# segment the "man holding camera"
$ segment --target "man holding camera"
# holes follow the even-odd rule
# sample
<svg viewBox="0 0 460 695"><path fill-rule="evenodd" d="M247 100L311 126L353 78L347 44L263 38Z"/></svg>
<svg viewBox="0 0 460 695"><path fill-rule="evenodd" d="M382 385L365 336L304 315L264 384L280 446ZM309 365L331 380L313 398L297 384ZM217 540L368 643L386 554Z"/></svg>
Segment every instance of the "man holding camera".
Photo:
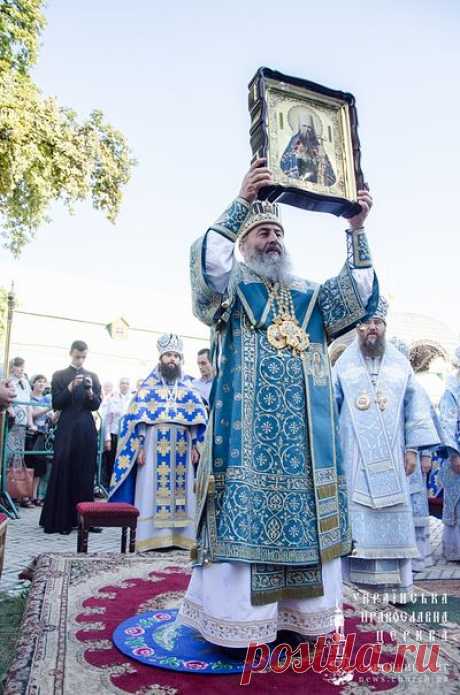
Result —
<svg viewBox="0 0 460 695"><path fill-rule="evenodd" d="M87 356L88 346L84 341L74 341L70 350L71 364L67 369L54 373L52 380L52 403L54 411L61 411L56 432L52 470L45 501L40 520L40 524L46 533L54 533L69 534L77 524L76 504L83 501L94 501L94 480L97 456L97 434L92 411L97 411L101 403L101 387L97 375L84 369L83 365Z"/></svg>

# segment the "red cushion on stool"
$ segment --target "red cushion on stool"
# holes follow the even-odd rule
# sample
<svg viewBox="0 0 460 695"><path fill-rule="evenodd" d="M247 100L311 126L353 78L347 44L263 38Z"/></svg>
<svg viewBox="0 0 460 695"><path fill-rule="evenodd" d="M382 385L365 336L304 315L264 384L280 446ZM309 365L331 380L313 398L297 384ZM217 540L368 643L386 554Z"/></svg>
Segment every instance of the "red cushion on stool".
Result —
<svg viewBox="0 0 460 695"><path fill-rule="evenodd" d="M81 502L76 505L77 512L84 515L89 514L101 513L108 515L133 515L137 517L139 514L139 510L134 506L127 503L115 503L93 502Z"/></svg>
<svg viewBox="0 0 460 695"><path fill-rule="evenodd" d="M76 504L77 511L85 527L92 526L118 527L129 526L134 528L137 523L137 518L139 515L139 511L135 506L125 503L84 502Z"/></svg>

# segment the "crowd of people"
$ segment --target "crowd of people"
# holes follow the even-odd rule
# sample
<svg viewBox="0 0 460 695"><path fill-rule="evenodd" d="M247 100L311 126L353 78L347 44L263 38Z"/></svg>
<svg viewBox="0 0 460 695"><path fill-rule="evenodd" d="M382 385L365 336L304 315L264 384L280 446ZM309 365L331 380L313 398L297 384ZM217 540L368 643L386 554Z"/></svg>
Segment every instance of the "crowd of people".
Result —
<svg viewBox="0 0 460 695"><path fill-rule="evenodd" d="M47 533L69 533L76 525L75 507L78 502L93 499L93 495L104 497L109 489L116 455L120 422L145 380L141 378L133 387L128 377L121 377L117 388L107 380L100 385L97 375L86 371L83 367L88 351L87 343L75 340L70 349L70 366L61 372L55 372L50 385L45 375L37 374L29 378L25 371L25 360L19 356L11 360L8 377L0 383L0 404L5 409L8 420L7 440L5 449L8 487L16 504L25 508L44 506L40 522ZM198 351L197 362L200 378L186 377L207 407L213 370L208 348ZM102 454L100 477L95 476L98 453Z"/></svg>
<svg viewBox="0 0 460 695"><path fill-rule="evenodd" d="M52 453L52 428L56 421L56 416L52 408L50 389L45 376L41 374L34 375L30 380L25 373L25 360L16 356L11 362L8 380L2 385L10 391L7 401L8 435L5 449L10 483L13 487L13 495L19 496L18 503L23 507L40 506L43 490L39 492L40 481L46 482L49 471L49 463ZM30 492L21 495L26 481L22 475L24 466L24 452L26 452L28 469L33 471L33 478L29 481ZM17 484L22 479L22 486Z"/></svg>

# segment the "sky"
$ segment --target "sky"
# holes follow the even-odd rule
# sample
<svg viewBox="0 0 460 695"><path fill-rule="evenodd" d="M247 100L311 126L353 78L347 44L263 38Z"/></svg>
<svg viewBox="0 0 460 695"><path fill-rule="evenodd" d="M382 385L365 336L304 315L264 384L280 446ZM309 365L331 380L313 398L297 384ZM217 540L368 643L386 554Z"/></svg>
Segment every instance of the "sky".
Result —
<svg viewBox="0 0 460 695"><path fill-rule="evenodd" d="M137 162L115 227L87 204L80 204L72 217L57 204L51 208L52 223L41 228L18 262L0 250L0 270L3 286L14 279L21 310L62 315L107 323L122 314L134 326L207 338L207 329L192 317L188 273L188 249L237 194L250 159L247 84L261 65L352 93L356 96L364 173L376 202L366 225L382 291L390 298L393 311L427 314L449 324L456 335L460 334L459 290L460 248L457 215L460 147L458 75L460 52L459 31L460 5L457 1L343 2L312 3L307 0L257 3L239 0L212 2L137 0L80 0L76 2L48 1L40 58L33 74L42 91L85 117L95 108L103 110L106 119L125 134ZM286 240L297 274L319 282L339 271L345 257L344 219L283 206ZM33 333L22 341L65 345L56 325L33 324Z"/></svg>

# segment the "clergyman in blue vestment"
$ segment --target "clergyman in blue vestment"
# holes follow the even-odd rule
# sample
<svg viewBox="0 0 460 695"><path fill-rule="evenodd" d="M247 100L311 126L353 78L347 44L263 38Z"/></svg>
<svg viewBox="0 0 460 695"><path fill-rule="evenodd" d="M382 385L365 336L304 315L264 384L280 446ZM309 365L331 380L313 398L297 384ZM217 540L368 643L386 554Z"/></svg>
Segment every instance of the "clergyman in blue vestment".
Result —
<svg viewBox="0 0 460 695"><path fill-rule="evenodd" d="M194 491L194 465L199 459L199 444L203 441L207 418L206 409L202 399L193 387L190 379L182 375L183 347L181 338L174 334L165 334L158 339L159 365L143 380L125 415L121 418L117 452L111 484L109 502L127 502L135 505L140 511L137 527L136 550L147 550L176 546L189 551L194 543L195 496Z"/></svg>
<svg viewBox="0 0 460 695"><path fill-rule="evenodd" d="M440 441L431 413L429 400L418 386L408 359L385 338L387 303L381 298L376 311L369 320L361 322L357 330L357 338L338 359L334 367L334 382L339 415L340 437L348 486L350 519L353 543L353 554L343 560L344 579L376 595L385 595L399 603L404 603L411 599L413 584L412 560L419 557L416 539L408 478L416 469L419 452L437 446Z"/></svg>
<svg viewBox="0 0 460 695"><path fill-rule="evenodd" d="M197 545L192 554L194 565L191 582L180 610L181 620L199 631L206 640L225 647L243 648L252 640L270 642L282 628L303 635L319 635L335 630L341 620L342 585L340 557L350 551L346 486L336 434L336 418L327 347L328 341L342 334L376 309L378 291L363 224L373 201L366 190L359 193L361 212L350 220L346 235L348 254L340 274L321 285L293 276L285 245L284 230L277 205L256 199L258 190L273 180L263 160L257 160L244 178L240 193L211 228L191 248L191 274L194 314L212 330L216 375L210 398L210 419L197 476ZM306 235L305 244L309 266L315 237ZM244 262L234 255L238 245ZM314 224L314 217L305 217L305 224Z"/></svg>
<svg viewBox="0 0 460 695"><path fill-rule="evenodd" d="M413 516L418 557L412 559L412 572L422 572L434 564L430 536L430 523L427 486L426 479L427 474L431 472L433 456L436 452L437 448L433 450L429 448L419 450L417 457L416 470L408 476L408 483ZM419 391L418 399L425 399L427 412L429 410L439 436L441 432L440 423L428 393L418 379L418 375L414 367L415 377L415 382L412 382L414 389ZM390 341L406 359L410 360L410 352L408 344L394 336Z"/></svg>
<svg viewBox="0 0 460 695"><path fill-rule="evenodd" d="M443 431L443 441L447 455L442 462L440 477L443 488L443 553L446 560L451 561L460 561L460 346L455 352L453 363L455 371L449 378L446 388L439 405L441 423Z"/></svg>

